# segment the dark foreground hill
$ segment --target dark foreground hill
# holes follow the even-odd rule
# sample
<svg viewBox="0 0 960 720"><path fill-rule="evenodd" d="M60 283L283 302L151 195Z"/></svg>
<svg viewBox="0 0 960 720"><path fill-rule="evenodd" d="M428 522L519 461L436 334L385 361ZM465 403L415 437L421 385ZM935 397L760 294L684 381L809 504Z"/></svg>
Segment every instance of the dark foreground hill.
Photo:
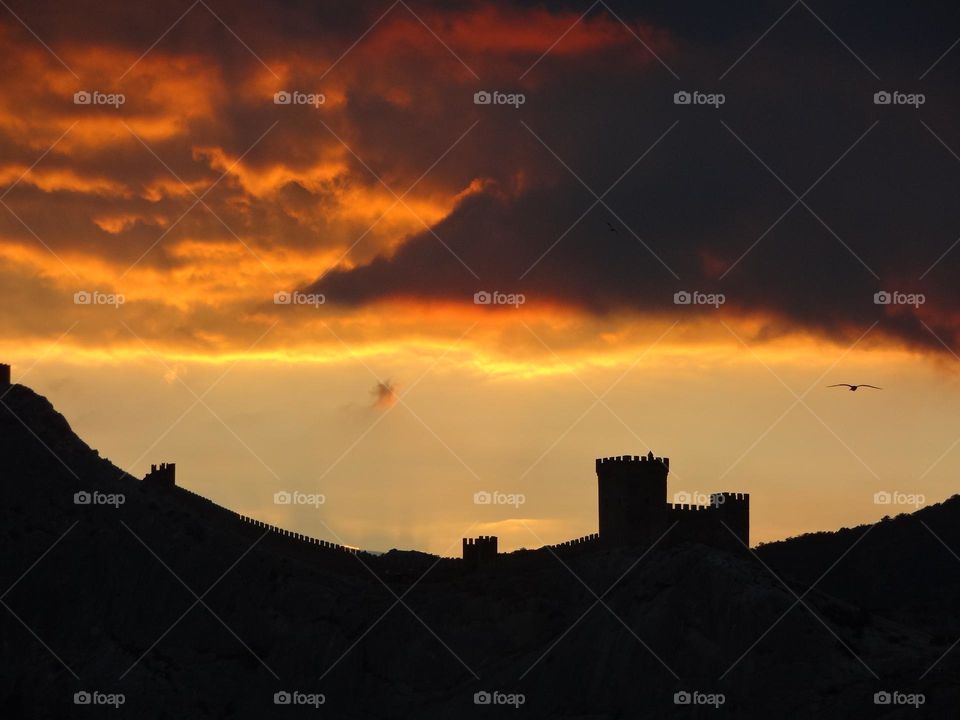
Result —
<svg viewBox="0 0 960 720"><path fill-rule="evenodd" d="M464 575L456 562L416 553L391 552L381 556L296 552L236 521L236 516L181 490L149 490L81 442L46 400L24 387L14 386L0 402L0 593L0 718L130 717L135 718L477 718L510 717L604 719L690 717L789 718L952 717L960 705L960 653L947 652L960 633L957 615L960 565L922 523L954 547L960 547L960 503L956 500L872 527L809 536L762 547L758 557L685 544L643 555L644 548L588 549L557 556L546 550L506 555L494 570ZM875 692L924 693L923 707L874 704ZM74 705L75 692L123 694L121 707ZM75 492L124 495L123 505L74 504ZM723 705L677 705L675 693L722 694ZM296 691L298 700L325 699L319 707L275 704L275 693ZM475 694L485 692L523 705L475 704ZM870 533L808 593L807 589L865 532Z"/></svg>

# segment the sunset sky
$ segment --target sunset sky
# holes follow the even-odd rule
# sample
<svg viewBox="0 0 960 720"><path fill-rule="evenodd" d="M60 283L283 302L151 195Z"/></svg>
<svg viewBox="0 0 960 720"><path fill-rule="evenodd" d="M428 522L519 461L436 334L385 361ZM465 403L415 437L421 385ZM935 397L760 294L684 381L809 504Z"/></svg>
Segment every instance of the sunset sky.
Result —
<svg viewBox="0 0 960 720"><path fill-rule="evenodd" d="M10 0L0 12L0 360L13 364L13 377L50 398L84 439L123 469L141 476L152 462L177 462L178 483L235 510L301 532L375 550L403 547L455 555L463 535L496 534L503 549L538 546L597 531L594 457L653 452L671 457L670 492L750 491L753 543L873 520L914 508L874 504L876 491L911 493L935 503L955 493L960 469L960 203L960 90L960 7L903 4L755 2L748 13L707 2L349 2L66 2ZM324 494L322 507L275 505L272 496L282 490ZM475 505L477 491L523 494L519 507ZM838 382L872 383L883 391L826 389ZM476 304L484 291L515 304ZM515 104L474 102L481 91ZM711 303L677 304L680 292Z"/></svg>

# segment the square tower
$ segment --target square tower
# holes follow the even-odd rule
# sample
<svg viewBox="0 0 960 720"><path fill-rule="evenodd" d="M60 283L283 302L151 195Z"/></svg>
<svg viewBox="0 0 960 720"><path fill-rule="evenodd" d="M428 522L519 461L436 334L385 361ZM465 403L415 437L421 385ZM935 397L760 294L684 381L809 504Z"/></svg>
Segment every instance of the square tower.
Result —
<svg viewBox="0 0 960 720"><path fill-rule="evenodd" d="M491 567L496 561L498 550L498 538L494 536L480 536L476 538L462 538L462 544L464 567L467 572Z"/></svg>
<svg viewBox="0 0 960 720"><path fill-rule="evenodd" d="M162 463L158 466L152 463L150 472L144 476L143 481L147 487L166 488L170 488L175 486L175 463Z"/></svg>

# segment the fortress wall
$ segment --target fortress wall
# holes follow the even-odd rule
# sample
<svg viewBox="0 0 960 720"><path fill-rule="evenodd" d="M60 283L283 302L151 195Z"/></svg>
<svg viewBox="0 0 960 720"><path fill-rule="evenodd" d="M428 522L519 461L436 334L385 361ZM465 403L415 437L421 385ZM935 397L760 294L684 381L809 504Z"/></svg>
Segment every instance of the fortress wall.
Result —
<svg viewBox="0 0 960 720"><path fill-rule="evenodd" d="M260 537L265 531L272 540L279 540L289 547L308 550L312 553L321 552L334 552L349 555L356 554L363 551L338 544L318 539L265 523L250 517L238 514L237 518L243 523L256 530L255 535Z"/></svg>
<svg viewBox="0 0 960 720"><path fill-rule="evenodd" d="M562 554L596 547L599 543L600 539L599 533L594 533L582 537L552 545L544 546L559 554Z"/></svg>
<svg viewBox="0 0 960 720"><path fill-rule="evenodd" d="M668 504L667 515L668 526L677 523L671 530L667 539L670 544L685 541L697 542L732 551L742 551L745 545L749 546L749 495L742 493L716 493L711 496L711 505Z"/></svg>
<svg viewBox="0 0 960 720"><path fill-rule="evenodd" d="M664 544L690 541L736 551L749 544L749 494L728 492L712 494L710 506L666 503L666 495L669 458L655 457L650 453L646 456L621 456L596 459L596 469L598 478L600 531L542 548L557 553L575 553L594 548L601 544L626 544L653 543L671 526ZM246 536L302 558L307 562L342 565L346 560L352 570L357 571L357 558L374 561L376 556L356 549L287 530L229 510L196 493L174 484L175 464L153 466L145 479L153 479L146 487L167 487L167 483L200 513L212 519L229 519ZM468 570L488 567L496 563L498 555L498 538L494 536L463 538L462 566Z"/></svg>
<svg viewBox="0 0 960 720"><path fill-rule="evenodd" d="M667 526L673 526L665 540L669 545L681 542L697 542L705 544L714 545L721 539L719 532L726 532L719 524L719 517L714 507L688 504L670 504L667 509Z"/></svg>

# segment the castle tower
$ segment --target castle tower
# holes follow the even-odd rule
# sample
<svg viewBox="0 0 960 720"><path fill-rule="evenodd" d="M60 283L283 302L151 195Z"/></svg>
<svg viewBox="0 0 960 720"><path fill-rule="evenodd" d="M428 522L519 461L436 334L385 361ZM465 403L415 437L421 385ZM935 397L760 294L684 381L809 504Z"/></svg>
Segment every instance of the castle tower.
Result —
<svg viewBox="0 0 960 720"><path fill-rule="evenodd" d="M617 544L651 543L666 529L667 517L667 477L669 470L669 458L655 457L651 451L647 456L629 456L602 458L596 459L596 470L598 482L599 534L601 542Z"/></svg>
<svg viewBox="0 0 960 720"><path fill-rule="evenodd" d="M6 364L0 364L0 387L9 387L11 384L11 369L10 365Z"/></svg>
<svg viewBox="0 0 960 720"><path fill-rule="evenodd" d="M490 567L495 563L498 551L498 538L494 536L480 536L476 538L463 538L462 543L464 570L471 571Z"/></svg>
<svg viewBox="0 0 960 720"><path fill-rule="evenodd" d="M144 476L143 481L148 487L165 488L170 488L175 486L175 463L161 463L159 466L155 465L151 465L151 471Z"/></svg>
<svg viewBox="0 0 960 720"><path fill-rule="evenodd" d="M719 522L723 523L726 527L721 526L718 535L723 546L738 551L743 550L745 545L749 549L750 535L750 520L749 501L750 497L748 493L723 492L711 494L711 504L714 508ZM730 531L739 538L740 543L731 535Z"/></svg>

